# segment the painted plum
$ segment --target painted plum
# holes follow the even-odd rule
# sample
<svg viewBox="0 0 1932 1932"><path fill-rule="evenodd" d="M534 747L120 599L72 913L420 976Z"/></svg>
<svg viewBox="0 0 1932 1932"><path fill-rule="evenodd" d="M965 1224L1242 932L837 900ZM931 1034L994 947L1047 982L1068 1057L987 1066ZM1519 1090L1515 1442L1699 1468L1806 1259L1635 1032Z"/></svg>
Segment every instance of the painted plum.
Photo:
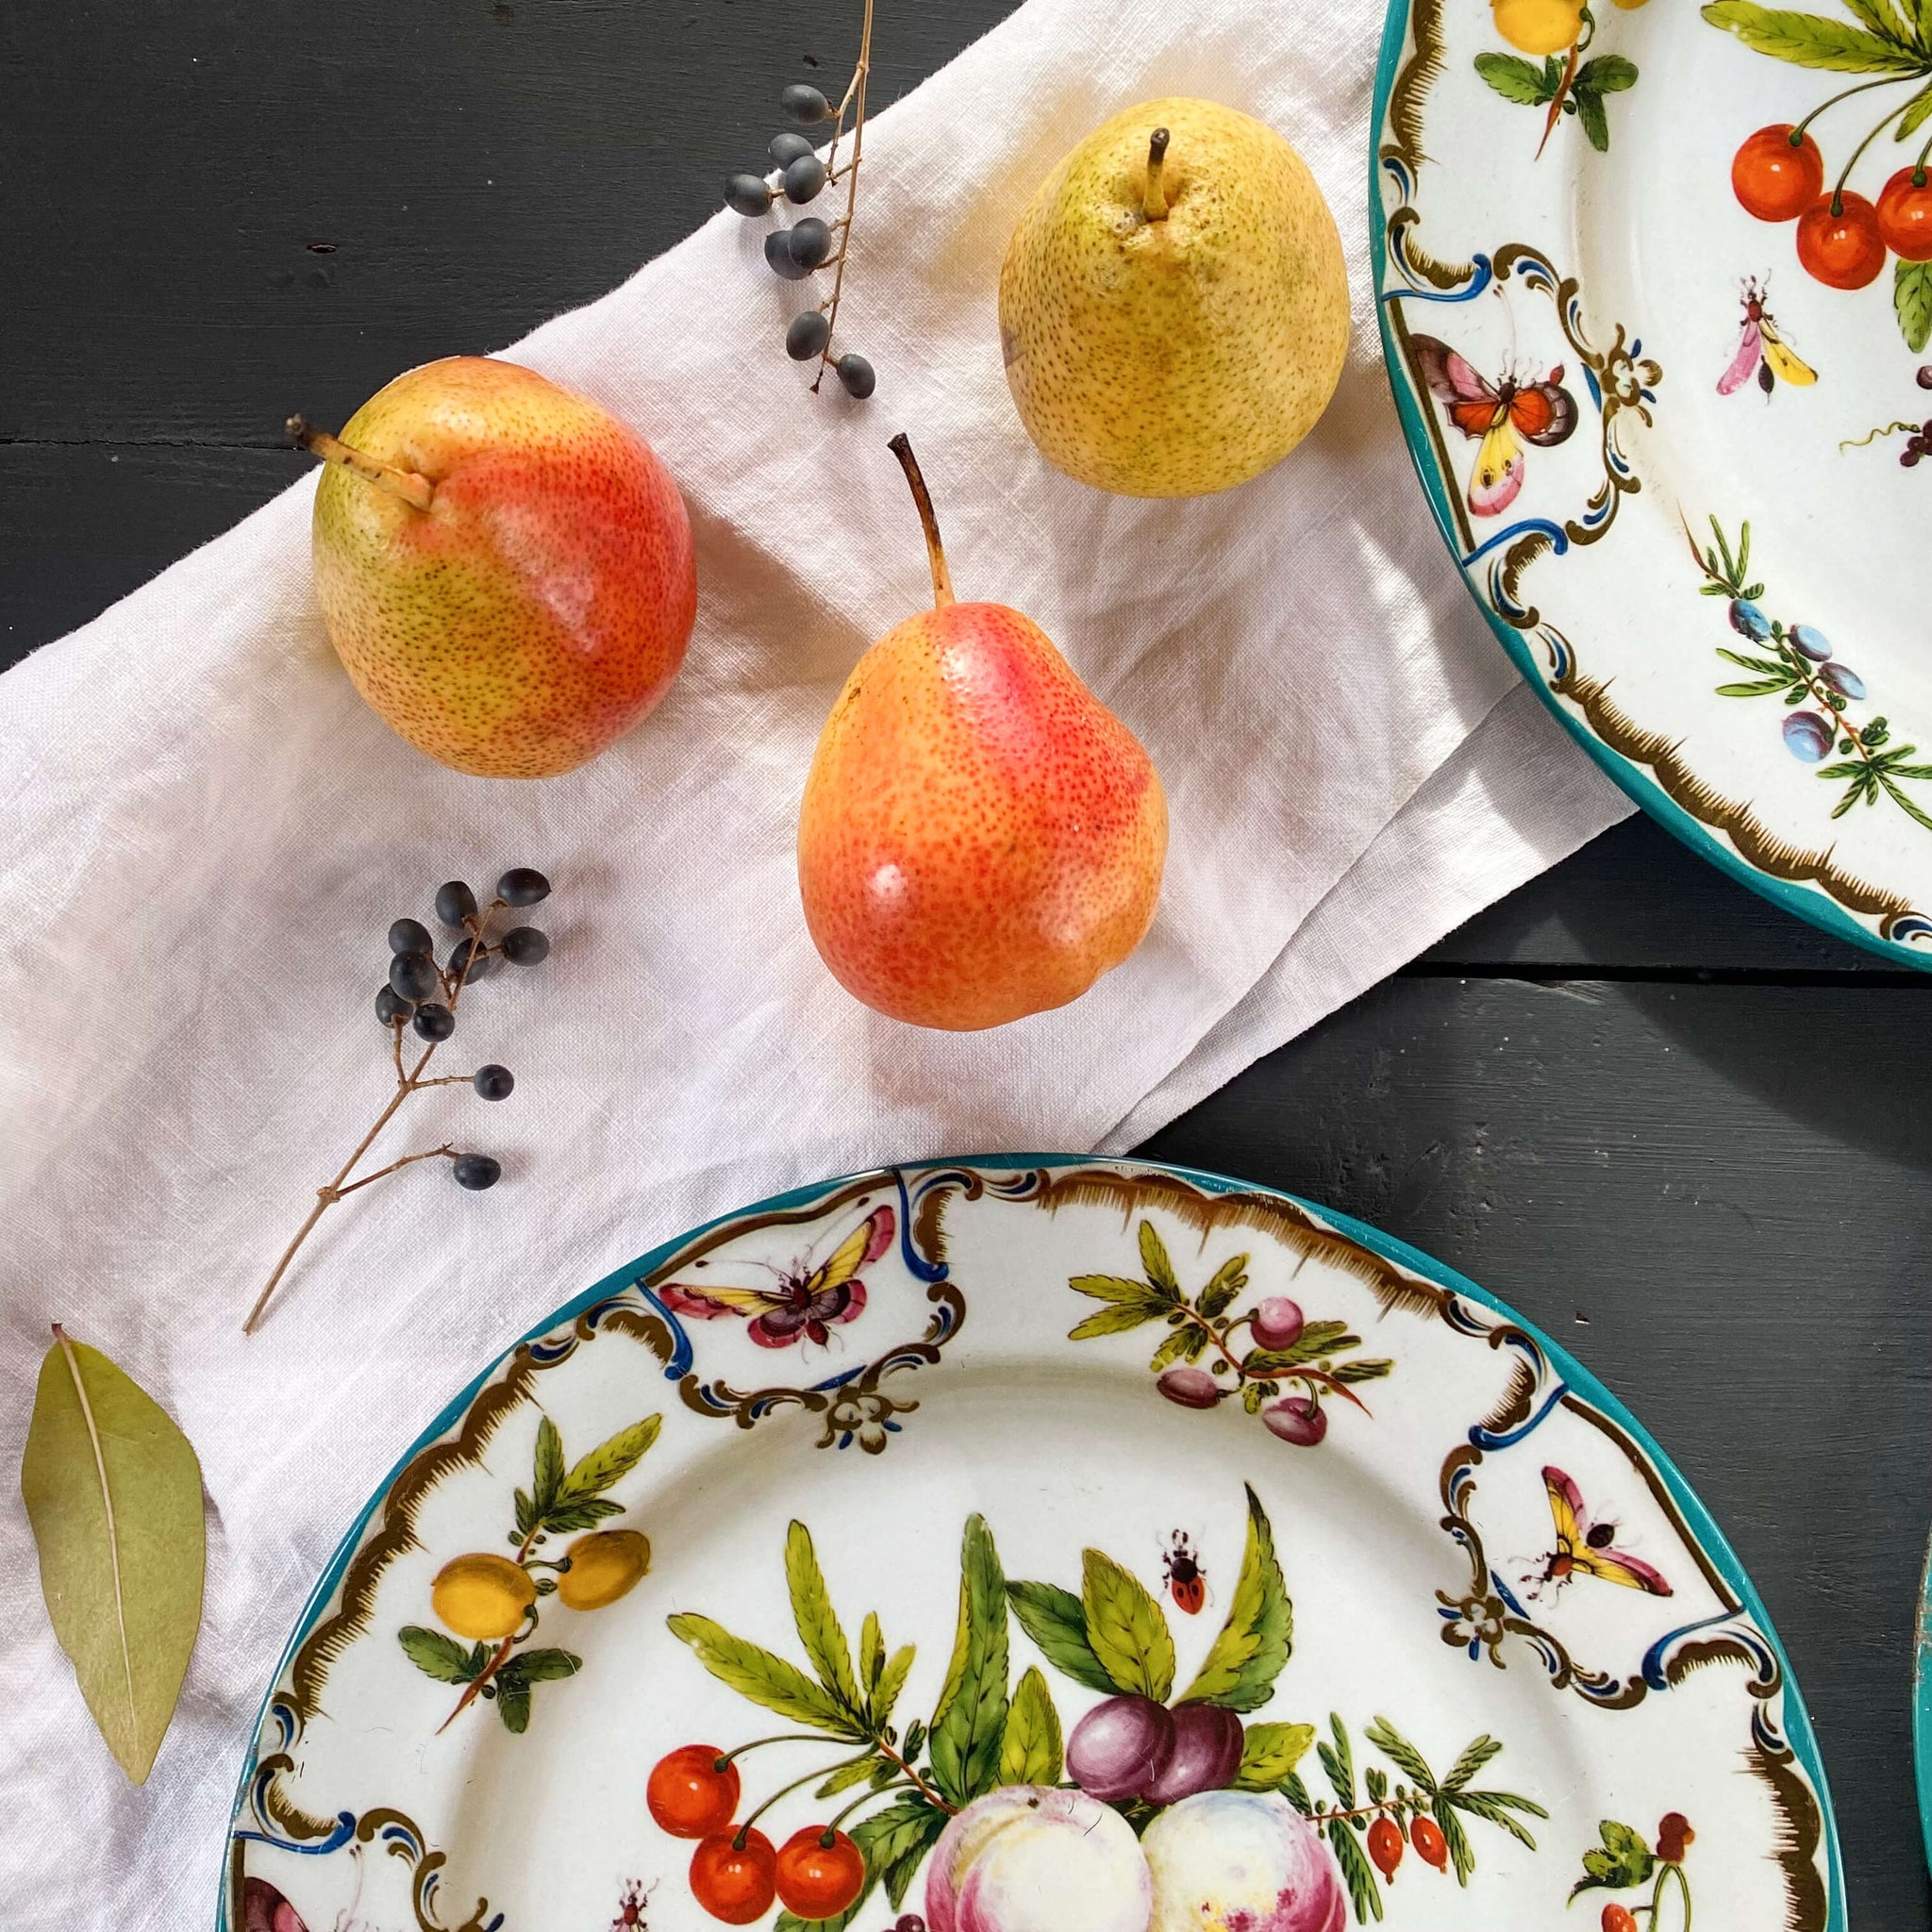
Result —
<svg viewBox="0 0 1932 1932"><path fill-rule="evenodd" d="M1141 1845L1154 1880L1152 1932L1342 1932L1346 1922L1345 1893L1331 1857L1307 1820L1277 1793L1219 1790L1199 1793L1160 1813L1147 1827Z"/></svg>
<svg viewBox="0 0 1932 1932"><path fill-rule="evenodd" d="M1001 1787L969 1805L945 1827L927 1868L925 1915L929 1932L1148 1932L1154 1899L1147 1860L1122 1814L1081 1792L1048 1787Z"/></svg>

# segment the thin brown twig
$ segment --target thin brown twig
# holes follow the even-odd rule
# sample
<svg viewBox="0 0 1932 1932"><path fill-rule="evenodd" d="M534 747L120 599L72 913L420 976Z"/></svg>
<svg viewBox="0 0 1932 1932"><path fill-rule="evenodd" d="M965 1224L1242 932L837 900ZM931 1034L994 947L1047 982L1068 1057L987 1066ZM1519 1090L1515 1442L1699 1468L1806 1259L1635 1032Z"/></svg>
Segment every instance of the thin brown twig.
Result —
<svg viewBox="0 0 1932 1932"><path fill-rule="evenodd" d="M331 1181L317 1190L316 1202L283 1252L242 1324L244 1334L253 1334L270 1300L300 1249L325 1211L348 1193L419 1158L448 1152L447 1148L433 1150L427 1156L413 1156L352 1184L348 1177L405 1101L422 1087L443 1084L441 1080L426 1080L422 1077L440 1042L430 1041L412 1067L405 1069L402 1055L402 1024L398 1021L391 1025L397 1088L374 1123ZM480 912L463 922L473 941L481 942L491 919L508 903L494 897ZM441 967L438 971L452 1013L456 1009L476 953L475 944L453 986Z"/></svg>
<svg viewBox="0 0 1932 1932"><path fill-rule="evenodd" d="M865 0L860 49L853 78L840 106L829 161L835 165L847 107L854 111L852 154L844 175L847 185L846 211L840 225L841 238L834 264L833 291L824 307L828 325L825 343L820 354L820 368L811 386L812 393L819 393L826 368L831 365L837 321L850 241L861 158L867 85L874 20L874 0Z"/></svg>

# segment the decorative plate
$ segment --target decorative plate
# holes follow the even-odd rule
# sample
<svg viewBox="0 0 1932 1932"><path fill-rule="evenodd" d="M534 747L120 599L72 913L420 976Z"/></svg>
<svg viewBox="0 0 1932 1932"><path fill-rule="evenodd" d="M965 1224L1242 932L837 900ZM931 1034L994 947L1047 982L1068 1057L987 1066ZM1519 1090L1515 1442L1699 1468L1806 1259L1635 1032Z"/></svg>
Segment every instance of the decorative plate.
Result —
<svg viewBox="0 0 1932 1932"><path fill-rule="evenodd" d="M1490 625L1554 711L1639 805L1725 870L1819 925L1911 966L1932 969L1932 656L1923 647L1925 533L1932 494L1932 6L1925 0L1818 0L1819 13L1676 0L1393 0L1384 36L1372 125L1371 237L1385 354L1400 415L1436 520Z"/></svg>
<svg viewBox="0 0 1932 1932"><path fill-rule="evenodd" d="M351 1528L293 1633L242 1772L217 1923L230 1932L555 1932L821 1923L887 1932L1329 1932L1378 1920L1425 1932L1510 1924L1669 1927L1842 1927L1840 1867L1824 1780L1804 1708L1757 1596L1702 1507L1630 1416L1574 1362L1473 1285L1390 1239L1278 1194L1146 1163L1032 1156L874 1173L780 1196L655 1251L591 1288L494 1363L437 1419Z"/></svg>

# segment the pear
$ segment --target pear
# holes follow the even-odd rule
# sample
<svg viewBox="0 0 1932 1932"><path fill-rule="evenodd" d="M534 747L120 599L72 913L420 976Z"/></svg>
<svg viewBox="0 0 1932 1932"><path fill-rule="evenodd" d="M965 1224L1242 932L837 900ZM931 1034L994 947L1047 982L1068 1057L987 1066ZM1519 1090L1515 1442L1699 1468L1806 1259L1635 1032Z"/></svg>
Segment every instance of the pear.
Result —
<svg viewBox="0 0 1932 1932"><path fill-rule="evenodd" d="M509 361L454 357L399 375L360 408L338 438L291 418L290 433L327 464L316 490L312 539L314 578L326 629L353 683L378 716L413 745L460 772L486 776L547 777L574 770L626 732L661 699L680 665L696 612L696 582L691 525L675 482L641 438L593 404Z"/></svg>
<svg viewBox="0 0 1932 1932"><path fill-rule="evenodd" d="M1123 110L1073 149L1041 186L1014 231L1003 264L998 308L1008 382L1025 428L1047 459L1072 477L1121 494L1147 497L1192 496L1226 490L1273 467L1308 432L1329 402L1343 365L1349 332L1349 300L1342 249L1333 218L1308 169L1285 139L1257 120L1205 99L1164 98Z"/></svg>
<svg viewBox="0 0 1932 1932"><path fill-rule="evenodd" d="M808 928L829 970L853 995L883 1014L922 1026L967 1031L996 1025L1072 1001L1136 948L1158 903L1167 834L1166 800L1151 760L1125 725L1095 697L1035 623L1002 604L956 602L929 495L906 438L892 440L924 525L935 604L889 630L857 663L825 724L806 783L798 833L798 871Z"/></svg>

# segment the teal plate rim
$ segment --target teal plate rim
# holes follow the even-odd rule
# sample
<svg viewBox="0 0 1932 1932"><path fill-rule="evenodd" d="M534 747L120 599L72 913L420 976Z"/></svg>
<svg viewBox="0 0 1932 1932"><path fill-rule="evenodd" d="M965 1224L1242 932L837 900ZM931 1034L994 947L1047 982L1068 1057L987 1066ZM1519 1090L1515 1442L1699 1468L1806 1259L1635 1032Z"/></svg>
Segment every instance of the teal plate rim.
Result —
<svg viewBox="0 0 1932 1932"><path fill-rule="evenodd" d="M1541 1347L1564 1384L1622 1426L1650 1459L1691 1531L1751 1615L1778 1659L1784 1674L1783 1733L1804 1766L1819 1797L1829 1882L1827 1932L1842 1932L1847 1923L1839 1832L1829 1785L1804 1695L1764 1604L1723 1532L1667 1454L1624 1405L1567 1350L1501 1300L1447 1265L1372 1225L1284 1191L1193 1168L1153 1160L1073 1153L1008 1153L913 1161L861 1172L866 1174L954 1167L999 1170L1051 1169L1108 1162L1133 1170L1177 1176L1210 1193L1257 1193L1299 1207L1379 1256L1514 1323ZM232 1836L256 1770L257 1746L275 1687L325 1607L372 1517L409 1461L443 1433L472 1403L508 1349L549 1333L669 1258L678 1249L728 1221L801 1207L862 1175L855 1173L814 1181L731 1209L672 1238L607 1274L501 1349L409 1444L381 1479L341 1540L311 1591L272 1673L251 1731L224 1843L215 1918L216 1932L239 1932L228 1916L228 1864ZM1924 1792L1927 1745L1932 1745L1932 1630L1923 1624L1917 1735ZM1928 1844L1932 1844L1932 1813L1927 1816Z"/></svg>
<svg viewBox="0 0 1932 1932"><path fill-rule="evenodd" d="M1401 376L1383 288L1388 272L1380 141L1389 101L1408 33L1414 0L1389 0L1376 67L1370 117L1368 194L1372 289L1386 373L1410 458L1437 528L1464 584L1492 634L1542 703L1611 780L1650 817L1710 864L1774 904L1840 940L1917 972L1932 973L1932 949L1881 938L1823 893L1809 891L1756 868L1671 798L1641 767L1603 742L1552 695L1524 639L1484 604L1463 571L1446 491L1417 401ZM1928 1846L1932 1846L1932 1813L1927 1816Z"/></svg>

